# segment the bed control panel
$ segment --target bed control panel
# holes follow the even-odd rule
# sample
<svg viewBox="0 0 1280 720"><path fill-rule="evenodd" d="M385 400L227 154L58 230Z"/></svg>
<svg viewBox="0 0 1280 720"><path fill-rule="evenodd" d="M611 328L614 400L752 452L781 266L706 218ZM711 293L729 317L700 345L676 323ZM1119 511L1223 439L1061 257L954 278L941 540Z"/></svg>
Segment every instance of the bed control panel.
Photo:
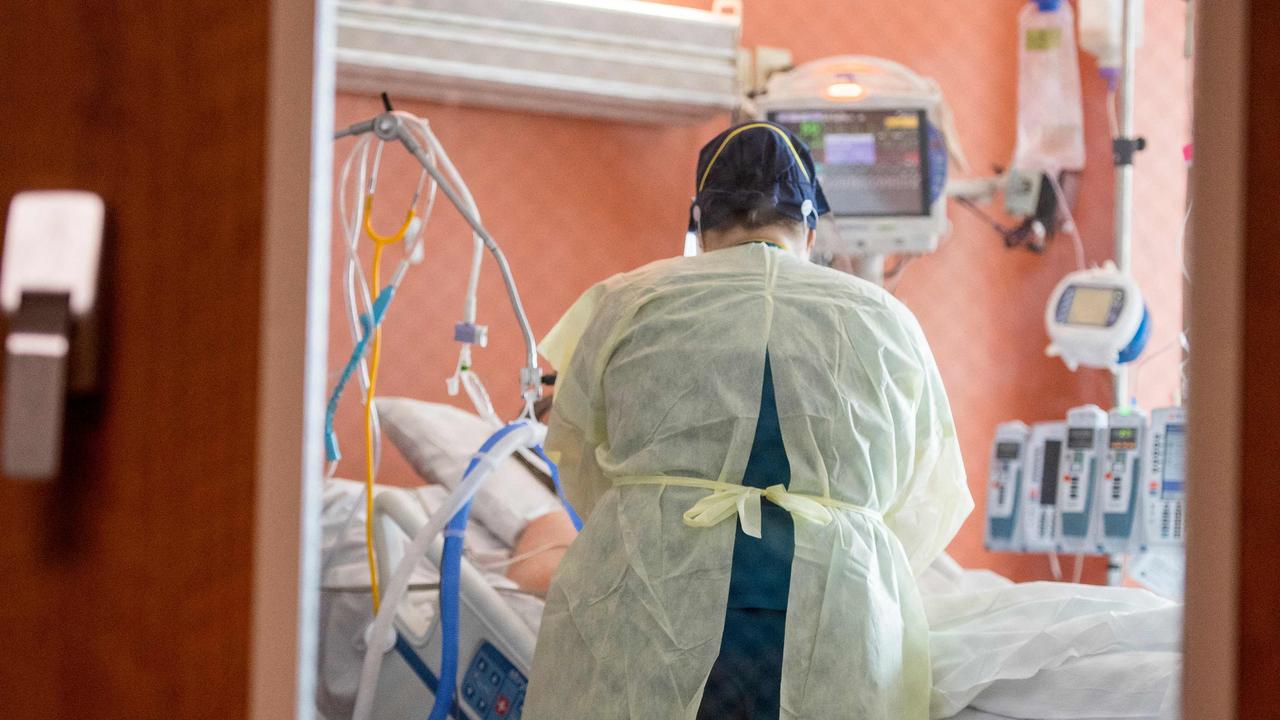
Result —
<svg viewBox="0 0 1280 720"><path fill-rule="evenodd" d="M484 642L473 658L462 683L460 695L462 701L470 711L470 715L480 720L517 720L521 717L528 679L489 642Z"/></svg>

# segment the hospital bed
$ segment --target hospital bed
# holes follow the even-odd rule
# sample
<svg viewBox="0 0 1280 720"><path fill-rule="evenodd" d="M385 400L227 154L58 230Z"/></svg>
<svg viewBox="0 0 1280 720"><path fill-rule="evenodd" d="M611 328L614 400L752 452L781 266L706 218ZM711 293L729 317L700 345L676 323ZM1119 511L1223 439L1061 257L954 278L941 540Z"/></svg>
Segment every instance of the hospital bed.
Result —
<svg viewBox="0 0 1280 720"><path fill-rule="evenodd" d="M934 677L931 717L972 720L1173 720L1177 715L1180 607L1143 590L1050 583L1015 584L989 571L965 571L945 556L920 576L921 590L930 619ZM473 521L467 530L468 559L463 562L458 718L477 720L517 718L542 608L542 599L523 593L503 575L502 565L512 548L481 523ZM318 707L325 720L349 718L357 681L370 605L363 547L361 485L331 480L325 495L325 563ZM413 578L414 590L396 615L397 647L386 655L377 690L374 718L384 720L423 716L433 697L431 667L438 667L440 642L435 606L441 544L438 540ZM379 488L375 495L375 525L383 572L396 565L399 549L448 494L442 486L413 489ZM393 425L406 422L405 414L387 425L391 438L422 437ZM457 417L433 424L433 431L455 433ZM436 437L442 448L451 440ZM472 451L458 447L463 458Z"/></svg>
<svg viewBox="0 0 1280 720"><path fill-rule="evenodd" d="M543 604L541 599L523 592L497 569L486 568L488 561L500 566L511 551L479 523L471 525L466 536L470 557L463 560L460 587L460 688L458 717L470 720L518 717ZM322 584L320 685L317 699L321 715L328 720L339 720L350 716L366 641L362 632L370 617L370 599L364 567L362 511L355 507L354 522L350 510L361 497L360 484L334 479L325 492L326 575ZM380 672L373 717L377 720L422 717L434 696L440 662L441 632L437 618L438 570L443 544L438 537L413 579L407 601L397 610L395 647L387 654ZM375 537L380 577L389 577L411 536L443 502L448 492L438 485L411 490L381 487L375 491Z"/></svg>

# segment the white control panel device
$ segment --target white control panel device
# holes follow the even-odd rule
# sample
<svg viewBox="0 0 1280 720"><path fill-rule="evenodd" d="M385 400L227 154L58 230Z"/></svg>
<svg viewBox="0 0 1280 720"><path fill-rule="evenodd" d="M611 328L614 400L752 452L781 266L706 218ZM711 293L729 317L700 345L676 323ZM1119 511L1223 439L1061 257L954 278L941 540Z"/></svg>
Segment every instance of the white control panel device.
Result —
<svg viewBox="0 0 1280 720"><path fill-rule="evenodd" d="M1046 351L1049 356L1058 356L1073 371L1079 367L1110 368L1133 361L1144 349L1150 333L1150 318L1138 285L1130 275L1118 271L1109 260L1104 266L1071 273L1058 283L1045 310L1046 329L1051 341Z"/></svg>
<svg viewBox="0 0 1280 720"><path fill-rule="evenodd" d="M1037 423L1031 427L1026 450L1026 465L1019 517L1018 547L1024 552L1041 553L1055 551L1055 537L1058 479L1060 466L1066 440L1066 424L1062 421Z"/></svg>
<svg viewBox="0 0 1280 720"><path fill-rule="evenodd" d="M457 710L449 716L460 720L519 719L522 709L536 639L535 634L484 576L464 558L460 573L458 689L455 698ZM407 596L394 621L396 637L378 679L372 720L388 720L424 716L434 701L441 665L442 628L438 611L438 591ZM430 506L422 492L387 488L377 494L375 502L375 538L380 577L390 578L411 538L428 522ZM442 538L436 538L426 556L438 568L443 548Z"/></svg>
<svg viewBox="0 0 1280 720"><path fill-rule="evenodd" d="M791 129L810 147L835 225L819 224L815 255L872 256L895 253L931 253L948 227L945 193L948 157L942 94L938 84L897 63L879 58L849 55L816 60L772 77L756 105L760 116Z"/></svg>
<svg viewBox="0 0 1280 720"><path fill-rule="evenodd" d="M1018 514L1024 474L1026 470L1026 454L1029 431L1026 425L1019 421L1010 421L997 426L989 464L989 478L987 488L987 518L985 530L985 548L991 551L1017 551Z"/></svg>
<svg viewBox="0 0 1280 720"><path fill-rule="evenodd" d="M1150 548L1181 546L1185 540L1186 456L1186 411L1181 406L1153 409L1148 442L1146 446L1142 488L1143 496L1143 543Z"/></svg>
<svg viewBox="0 0 1280 720"><path fill-rule="evenodd" d="M1066 447L1057 482L1057 504L1056 547L1059 552L1082 553L1095 553L1093 510L1096 482L1107 453L1108 414L1096 405L1086 405L1069 410L1066 421Z"/></svg>
<svg viewBox="0 0 1280 720"><path fill-rule="evenodd" d="M1139 500L1142 462L1146 437L1146 419L1141 411L1134 409L1113 409L1109 414L1106 458L1098 484L1096 501L1098 512L1096 523L1097 551L1106 554L1120 554L1135 551L1140 543L1141 528L1140 520L1142 504Z"/></svg>

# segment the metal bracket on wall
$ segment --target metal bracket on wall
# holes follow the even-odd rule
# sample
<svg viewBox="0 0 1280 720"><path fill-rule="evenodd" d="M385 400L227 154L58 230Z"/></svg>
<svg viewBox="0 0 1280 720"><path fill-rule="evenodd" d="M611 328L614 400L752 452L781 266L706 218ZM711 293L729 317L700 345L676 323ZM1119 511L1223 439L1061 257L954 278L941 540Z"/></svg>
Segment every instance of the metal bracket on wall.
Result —
<svg viewBox="0 0 1280 720"><path fill-rule="evenodd" d="M65 406L68 393L92 391L96 378L95 319L105 214L103 200L96 194L78 191L20 192L10 204L0 275L0 303L6 317L3 421L0 425L0 470L6 477L46 481L58 475L61 463Z"/></svg>

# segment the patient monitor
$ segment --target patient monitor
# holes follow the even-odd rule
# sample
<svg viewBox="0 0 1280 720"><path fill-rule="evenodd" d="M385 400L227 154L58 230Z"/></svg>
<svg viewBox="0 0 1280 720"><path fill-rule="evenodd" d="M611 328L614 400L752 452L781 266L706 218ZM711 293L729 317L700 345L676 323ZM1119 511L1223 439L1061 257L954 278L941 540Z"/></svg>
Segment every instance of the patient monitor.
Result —
<svg viewBox="0 0 1280 720"><path fill-rule="evenodd" d="M1016 551L1016 542L1019 502L1026 462L1025 458L1029 431L1026 425L1019 421L1010 421L997 427L989 464L987 492L987 520L985 530L985 547L992 551Z"/></svg>
<svg viewBox="0 0 1280 720"><path fill-rule="evenodd" d="M1097 552L1107 554L1129 553L1137 547L1139 526L1137 520L1140 510L1138 482L1142 466L1141 458L1146 437L1146 420L1141 411L1136 409L1113 409L1109 414L1109 424L1107 432L1107 454L1097 486L1096 501L1098 510L1097 523Z"/></svg>
<svg viewBox="0 0 1280 720"><path fill-rule="evenodd" d="M936 83L899 64L884 59L862 56L838 56L810 62L770 78L765 95L757 99L757 109L767 119L789 128L809 146L834 219L834 227L820 225L815 251L819 255L880 256L893 253L932 253L948 226L944 193L947 174L947 143L941 131L943 108L941 91Z"/></svg>
<svg viewBox="0 0 1280 720"><path fill-rule="evenodd" d="M1058 478L1062 455L1066 441L1066 423L1058 421L1038 423L1032 426L1027 445L1026 460L1019 526L1018 547L1024 552L1051 552L1055 550L1055 530L1057 511Z"/></svg>
<svg viewBox="0 0 1280 720"><path fill-rule="evenodd" d="M1069 410L1066 422L1066 451L1058 478L1056 544L1058 552L1093 553L1097 550L1093 535L1094 494L1098 476L1107 451L1108 414L1096 405L1086 405Z"/></svg>
<svg viewBox="0 0 1280 720"><path fill-rule="evenodd" d="M1148 442L1146 446L1142 488L1144 508L1144 544L1149 547L1181 546L1185 537L1186 447L1186 412L1181 406L1153 409Z"/></svg>

